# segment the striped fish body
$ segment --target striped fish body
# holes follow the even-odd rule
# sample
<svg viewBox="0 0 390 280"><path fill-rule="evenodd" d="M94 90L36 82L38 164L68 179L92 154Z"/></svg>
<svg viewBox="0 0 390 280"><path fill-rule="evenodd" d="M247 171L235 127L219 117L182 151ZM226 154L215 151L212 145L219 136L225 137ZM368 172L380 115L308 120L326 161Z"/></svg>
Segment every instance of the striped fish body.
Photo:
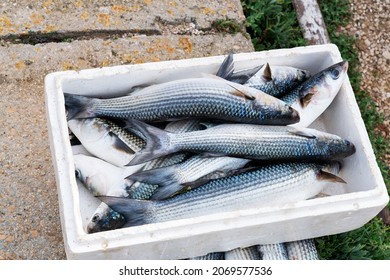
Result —
<svg viewBox="0 0 390 280"><path fill-rule="evenodd" d="M214 253L210 253L203 256L193 257L194 258L189 258L189 260L223 260L224 258L224 253L222 252L212 252Z"/></svg>
<svg viewBox="0 0 390 280"><path fill-rule="evenodd" d="M206 130L190 133L178 135L171 138L171 145L176 150L186 150L199 153L206 152L260 160L297 160L301 159L310 160L316 159L323 160L339 159L344 158L344 154L343 149L347 149L349 145L342 139L338 136L307 129L308 133L304 134L295 133L291 128L284 126L268 126L246 125L224 124Z"/></svg>
<svg viewBox="0 0 390 280"><path fill-rule="evenodd" d="M128 198L139 199L150 199L151 197L159 186L157 184L141 182L136 180L128 190ZM177 154L170 155L147 162L143 168L143 172L144 171L152 170L158 168L162 168L180 163L180 162L184 161L187 156L187 153L175 153ZM201 129L201 123L197 120L182 120L178 121L174 121L167 124L165 131L173 133L182 133L194 131ZM127 179L128 183L129 182L135 181L131 179Z"/></svg>
<svg viewBox="0 0 390 280"><path fill-rule="evenodd" d="M335 179L329 181L323 177L325 165L306 163L282 163L263 166L255 170L213 180L199 187L189 191L161 201L145 201L111 197L99 197L108 205L126 217L128 226L162 222L230 211L241 210L256 207L282 205L286 203L300 201L313 197L321 191L324 186ZM331 167L336 168L336 164Z"/></svg>
<svg viewBox="0 0 390 280"><path fill-rule="evenodd" d="M81 118L97 116L103 116L117 118L131 118L148 122L170 120L176 120L186 118L204 118L219 119L228 121L261 124L285 125L299 122L299 115L283 102L258 90L220 79L204 78L194 78L174 81L151 86L141 90L134 94L118 98L98 99L72 95L64 96L69 118Z"/></svg>
<svg viewBox="0 0 390 280"><path fill-rule="evenodd" d="M281 97L298 86L310 77L310 75L308 71L293 67L285 66L271 66L266 64L253 76L247 81L244 85L260 90L268 94L279 98Z"/></svg>
<svg viewBox="0 0 390 280"><path fill-rule="evenodd" d="M272 96L279 98L299 85L310 77L310 73L305 70L288 66L283 66L271 65L267 63L251 69L240 70L235 72L234 68L233 54L229 54L224 60L216 74L218 76L230 81L242 84L262 91Z"/></svg>
<svg viewBox="0 0 390 280"><path fill-rule="evenodd" d="M238 248L225 252L224 255L225 260L260 260L260 254L256 246L249 246L251 247L242 248Z"/></svg>
<svg viewBox="0 0 390 280"><path fill-rule="evenodd" d="M228 157L205 157L200 155L196 155L179 164L171 165L166 167L148 170L135 173L128 177L134 180L159 186L151 197L153 199L165 199L180 191L185 187L186 183L193 182L199 180L208 180L226 176L234 170L240 169L250 161L248 159Z"/></svg>
<svg viewBox="0 0 390 280"><path fill-rule="evenodd" d="M264 260L288 260L288 257L286 247L284 243L277 243L275 244L266 244L258 245L257 248L260 253L261 259Z"/></svg>
<svg viewBox="0 0 390 280"><path fill-rule="evenodd" d="M318 260L319 258L317 250L315 244L314 239L307 239L303 240L299 240L297 241L287 242L285 244L287 253L290 260Z"/></svg>
<svg viewBox="0 0 390 280"><path fill-rule="evenodd" d="M161 156L180 151L186 151L198 153L209 153L215 155L220 155L260 160L293 160L297 161L302 160L336 160L341 159L354 153L355 149L354 145L350 142L335 135L308 128L302 129L297 129L286 126L265 126L245 124L222 124L205 130L179 134L169 134L165 132L137 121L133 121L133 125L144 134L146 138L147 146L136 154L129 165L139 164Z"/></svg>

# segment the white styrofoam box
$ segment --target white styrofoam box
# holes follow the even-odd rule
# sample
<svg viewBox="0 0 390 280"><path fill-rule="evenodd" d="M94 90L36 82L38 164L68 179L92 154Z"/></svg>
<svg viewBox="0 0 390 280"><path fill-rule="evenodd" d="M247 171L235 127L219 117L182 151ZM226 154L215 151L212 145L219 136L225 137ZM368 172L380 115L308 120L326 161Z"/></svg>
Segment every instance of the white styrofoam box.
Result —
<svg viewBox="0 0 390 280"><path fill-rule="evenodd" d="M73 151L69 143L63 92L90 96L109 97L124 94L135 86L157 83L188 77L196 77L204 73L216 73L225 56L211 57L121 66L75 71L58 72L47 75L45 79L46 109L52 156L55 169L62 226L67 259L179 259L203 255L211 252L222 251L259 244L284 242L340 233L355 229L370 221L387 204L389 197L377 163L349 81L345 81L340 91L331 105L312 126L318 127L352 141L356 147L356 153L343 161L343 167L339 175L348 183L344 186L324 190L329 196L289 204L247 209L167 222L125 228L104 232L87 234L85 230L87 221L100 203L98 199L91 196L82 186L77 183L74 174ZM288 65L306 69L314 73L342 60L336 45L325 45L293 48L250 53L234 54L236 70L254 67L269 61L270 65Z"/></svg>

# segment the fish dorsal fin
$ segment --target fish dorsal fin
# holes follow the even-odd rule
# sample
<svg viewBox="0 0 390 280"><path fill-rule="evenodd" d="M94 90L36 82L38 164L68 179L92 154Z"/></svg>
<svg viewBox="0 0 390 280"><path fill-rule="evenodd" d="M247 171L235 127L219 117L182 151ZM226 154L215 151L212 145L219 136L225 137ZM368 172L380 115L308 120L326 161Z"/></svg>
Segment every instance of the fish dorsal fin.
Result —
<svg viewBox="0 0 390 280"><path fill-rule="evenodd" d="M304 137L312 139L315 139L316 137L316 135L315 135L310 131L306 129L302 128L289 127L288 130L287 128L288 133Z"/></svg>
<svg viewBox="0 0 390 280"><path fill-rule="evenodd" d="M234 72L232 76L230 77L229 81L231 81L240 84L244 84L254 76L264 65L260 65L262 66L255 67L251 69L242 70L237 72Z"/></svg>
<svg viewBox="0 0 390 280"><path fill-rule="evenodd" d="M340 183L347 184L345 180L342 179L342 178L335 175L331 173L321 170L317 173L317 179L319 180L323 180L332 182L336 182Z"/></svg>
<svg viewBox="0 0 390 280"><path fill-rule="evenodd" d="M200 73L200 77L203 78L213 79L226 82L227 80L221 77L211 73Z"/></svg>
<svg viewBox="0 0 390 280"><path fill-rule="evenodd" d="M234 71L233 54L231 53L229 53L227 57L224 60L217 72L216 75L217 76L230 81Z"/></svg>
<svg viewBox="0 0 390 280"><path fill-rule="evenodd" d="M263 66L263 65L249 69L243 70L236 72L234 72L235 69L233 59L233 55L234 54L230 53L229 54L224 60L217 72L216 75L217 76L226 80L241 84L244 84L258 72Z"/></svg>
<svg viewBox="0 0 390 280"><path fill-rule="evenodd" d="M271 81L272 79L272 73L269 63L266 63L265 68L263 74L263 78L267 81Z"/></svg>

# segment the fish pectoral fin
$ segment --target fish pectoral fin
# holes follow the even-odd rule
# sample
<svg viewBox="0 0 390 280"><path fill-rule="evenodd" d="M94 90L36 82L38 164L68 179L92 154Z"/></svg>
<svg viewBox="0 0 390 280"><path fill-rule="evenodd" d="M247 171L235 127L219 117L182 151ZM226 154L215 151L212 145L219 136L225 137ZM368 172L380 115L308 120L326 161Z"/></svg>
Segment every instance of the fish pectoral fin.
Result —
<svg viewBox="0 0 390 280"><path fill-rule="evenodd" d="M299 100L300 102L301 107L304 108L310 103L313 97L317 92L314 87L313 89L312 87L308 93Z"/></svg>
<svg viewBox="0 0 390 280"><path fill-rule="evenodd" d="M207 129L214 127L220 124L217 124L209 122L200 122L199 124L202 128Z"/></svg>
<svg viewBox="0 0 390 280"><path fill-rule="evenodd" d="M327 197L331 196L331 195L321 192L319 193L313 197L309 199L313 199Z"/></svg>
<svg viewBox="0 0 390 280"><path fill-rule="evenodd" d="M263 74L263 78L267 81L271 81L272 79L272 73L269 63L266 63L265 68Z"/></svg>
<svg viewBox="0 0 390 280"><path fill-rule="evenodd" d="M321 170L320 170L317 175L317 179L319 180L323 180L332 182L336 182L346 184L348 183L340 177L337 176L331 173Z"/></svg>
<svg viewBox="0 0 390 280"><path fill-rule="evenodd" d="M226 154L220 153L205 152L198 155L202 158L218 157L222 156L226 156Z"/></svg>
<svg viewBox="0 0 390 280"><path fill-rule="evenodd" d="M290 128L287 129L288 133L304 137L312 139L314 139L317 137L314 134L310 133L311 132L303 128L288 127Z"/></svg>
<svg viewBox="0 0 390 280"><path fill-rule="evenodd" d="M199 178L198 180L205 180L205 181L217 179L229 176L236 174L235 170L229 170L219 169L221 170L216 170L210 173Z"/></svg>
<svg viewBox="0 0 390 280"><path fill-rule="evenodd" d="M111 132L109 132L110 136L114 137L113 147L118 150L121 151L131 154L134 154L135 152L135 151L131 149L128 145L115 134Z"/></svg>
<svg viewBox="0 0 390 280"><path fill-rule="evenodd" d="M182 192L185 192L194 189L203 185L207 183L213 179L208 178L205 176L191 182L187 182L183 184Z"/></svg>
<svg viewBox="0 0 390 280"><path fill-rule="evenodd" d="M236 96L242 97L249 100L254 100L257 98L254 95L243 90L241 90L231 84L227 84L234 89L231 93Z"/></svg>

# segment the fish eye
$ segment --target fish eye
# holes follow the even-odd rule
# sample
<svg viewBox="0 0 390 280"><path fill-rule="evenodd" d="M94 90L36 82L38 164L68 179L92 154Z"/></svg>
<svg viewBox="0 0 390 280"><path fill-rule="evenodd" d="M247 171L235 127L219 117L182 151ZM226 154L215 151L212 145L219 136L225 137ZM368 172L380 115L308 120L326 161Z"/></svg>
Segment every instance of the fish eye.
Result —
<svg viewBox="0 0 390 280"><path fill-rule="evenodd" d="M340 75L340 71L337 69L333 69L331 72L332 77L333 79L337 79Z"/></svg>
<svg viewBox="0 0 390 280"><path fill-rule="evenodd" d="M92 221L93 223L94 221L94 223L98 221L100 217L99 216L98 214L97 214L93 216Z"/></svg>
<svg viewBox="0 0 390 280"><path fill-rule="evenodd" d="M75 169L75 174L76 178L80 178L81 174L81 172L77 169Z"/></svg>

